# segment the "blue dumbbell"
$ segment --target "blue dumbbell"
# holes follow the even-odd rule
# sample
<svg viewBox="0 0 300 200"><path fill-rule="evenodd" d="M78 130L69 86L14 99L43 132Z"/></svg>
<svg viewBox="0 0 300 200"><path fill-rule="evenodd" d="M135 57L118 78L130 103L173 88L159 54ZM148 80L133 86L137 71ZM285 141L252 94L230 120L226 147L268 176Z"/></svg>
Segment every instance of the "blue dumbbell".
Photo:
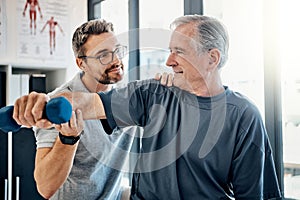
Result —
<svg viewBox="0 0 300 200"><path fill-rule="evenodd" d="M51 122L55 124L59 124L67 122L70 120L72 113L72 106L68 100L64 97L58 97L51 99L46 105L45 110L46 118ZM14 106L7 106L0 109L0 129L5 132L10 132L10 131L14 132L18 131L21 127L20 125L16 123L14 119L13 118L12 119Z"/></svg>

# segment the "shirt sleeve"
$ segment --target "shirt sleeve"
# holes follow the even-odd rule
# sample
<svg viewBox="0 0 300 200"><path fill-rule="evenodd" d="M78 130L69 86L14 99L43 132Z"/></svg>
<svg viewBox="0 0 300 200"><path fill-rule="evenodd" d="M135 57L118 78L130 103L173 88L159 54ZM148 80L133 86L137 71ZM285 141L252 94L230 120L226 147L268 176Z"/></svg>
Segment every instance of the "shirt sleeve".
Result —
<svg viewBox="0 0 300 200"><path fill-rule="evenodd" d="M45 129L33 128L36 139L36 142L37 148L43 148L47 147L52 148L55 142L56 138L58 135L58 131L54 128L49 129Z"/></svg>
<svg viewBox="0 0 300 200"><path fill-rule="evenodd" d="M113 129L117 127L122 128L130 126L145 126L149 115L149 110L156 100L163 97L167 90L166 88L161 86L158 81L150 80L145 80L143 81L138 81L129 83L126 87L112 90L108 92L102 92L98 93L102 101L106 115L109 126Z"/></svg>
<svg viewBox="0 0 300 200"><path fill-rule="evenodd" d="M100 97L103 104L107 120L108 123L111 129L113 129L117 127L116 123L112 114L111 103L112 90L110 91L105 93L103 92L99 92L98 94Z"/></svg>
<svg viewBox="0 0 300 200"><path fill-rule="evenodd" d="M272 153L267 134L262 121L257 112L247 110L243 115L241 121L241 125L238 138L236 142L236 146L232 166L233 188L236 199L267 199L276 198L281 196L278 183L274 162L272 157Z"/></svg>
<svg viewBox="0 0 300 200"><path fill-rule="evenodd" d="M146 114L145 111L145 106L144 99L147 98L147 92L143 92L146 90L141 89L143 86L143 84L140 85L135 82L127 84L127 87L112 90L108 92L102 92L98 93L102 101L109 126L113 129L117 127L122 128L130 126L142 126L143 124L144 118Z"/></svg>

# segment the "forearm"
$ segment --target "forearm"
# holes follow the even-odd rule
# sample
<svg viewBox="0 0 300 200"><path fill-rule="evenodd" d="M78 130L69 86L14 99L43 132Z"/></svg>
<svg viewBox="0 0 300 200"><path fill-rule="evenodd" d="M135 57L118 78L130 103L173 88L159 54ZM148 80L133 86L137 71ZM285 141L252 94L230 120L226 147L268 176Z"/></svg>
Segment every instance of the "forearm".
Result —
<svg viewBox="0 0 300 200"><path fill-rule="evenodd" d="M83 113L83 118L84 120L95 119L105 119L106 117L104 107L102 102L101 99L97 93L93 93L75 92L69 93L71 92L63 92L65 93L61 93L57 96L63 96L67 98L71 103L74 111L75 110L80 109Z"/></svg>
<svg viewBox="0 0 300 200"><path fill-rule="evenodd" d="M37 151L35 168L34 175L35 179L37 183L37 187L39 192L43 197L47 199L51 197L59 188L66 180L71 170L78 143L74 145L65 145L61 143L58 137L57 138L54 145L51 149L46 152L48 148L40 149Z"/></svg>
<svg viewBox="0 0 300 200"><path fill-rule="evenodd" d="M46 94L40 93L32 92L28 95L25 95L17 99L14 105L14 109L13 116L14 120L19 124L29 127L35 126L41 128L48 128L52 126L52 123L45 119L43 119L43 112L46 104L49 98ZM101 100L98 94L96 93L72 92L64 92L50 97L52 98L60 96L66 97L72 105L74 111L75 110L79 109L82 111L84 120L93 119L105 119L106 117L103 105Z"/></svg>

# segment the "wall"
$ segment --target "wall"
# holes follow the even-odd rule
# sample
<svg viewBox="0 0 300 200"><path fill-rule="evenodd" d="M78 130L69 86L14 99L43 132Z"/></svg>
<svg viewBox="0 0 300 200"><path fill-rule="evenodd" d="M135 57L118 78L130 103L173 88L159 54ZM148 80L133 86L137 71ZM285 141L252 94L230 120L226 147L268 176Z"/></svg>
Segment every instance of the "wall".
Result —
<svg viewBox="0 0 300 200"><path fill-rule="evenodd" d="M69 43L70 50L67 52L69 52L69 56L68 69L66 75L67 80L68 80L73 77L77 70L78 72L78 68L76 65L75 59L73 54L71 41L72 39L72 35L76 28L82 24L83 23L87 21L87 15L88 17L87 10L88 10L87 5L87 0L83 0L77 1L79 0L73 1L75 0L69 0L71 6L70 15L70 30Z"/></svg>
<svg viewBox="0 0 300 200"><path fill-rule="evenodd" d="M33 58L19 59L17 52L20 45L17 43L19 35L18 31L20 27L17 27L19 19L17 17L19 14L17 10L18 4L21 0L2 0L3 9L2 7L0 12L6 12L2 23L7 31L5 38L6 47L4 51L0 54L0 65L11 65L16 66L22 68L43 68L52 70L53 69L65 69L64 72L65 80L68 80L76 73L77 69L74 58L71 45L71 40L73 32L76 27L87 20L87 0L74 1L72 0L64 0L63 2L69 5L67 9L68 9L67 19L68 21L67 26L64 27L64 38L65 44L64 55L66 59L58 64L55 61L55 57L51 60L41 60ZM47 2L48 4L52 0L39 0L40 4ZM27 9L26 14L28 18L28 7ZM37 19L39 18L39 14L37 12ZM48 30L45 30L46 34L48 33ZM25 0L23 5L22 6L23 8L25 4Z"/></svg>

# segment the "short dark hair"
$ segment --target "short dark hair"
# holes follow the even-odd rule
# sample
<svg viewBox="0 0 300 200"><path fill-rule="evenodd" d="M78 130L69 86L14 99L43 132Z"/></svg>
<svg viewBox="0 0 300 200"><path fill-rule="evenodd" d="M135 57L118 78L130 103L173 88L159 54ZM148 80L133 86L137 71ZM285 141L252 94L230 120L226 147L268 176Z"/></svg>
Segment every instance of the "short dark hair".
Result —
<svg viewBox="0 0 300 200"><path fill-rule="evenodd" d="M83 47L90 35L97 35L108 32L114 32L113 25L111 22L107 22L103 19L94 19L96 20L91 20L87 22L86 22L76 29L76 30L73 35L72 42L72 46L75 57L78 57L84 55L85 51L84 47Z"/></svg>

